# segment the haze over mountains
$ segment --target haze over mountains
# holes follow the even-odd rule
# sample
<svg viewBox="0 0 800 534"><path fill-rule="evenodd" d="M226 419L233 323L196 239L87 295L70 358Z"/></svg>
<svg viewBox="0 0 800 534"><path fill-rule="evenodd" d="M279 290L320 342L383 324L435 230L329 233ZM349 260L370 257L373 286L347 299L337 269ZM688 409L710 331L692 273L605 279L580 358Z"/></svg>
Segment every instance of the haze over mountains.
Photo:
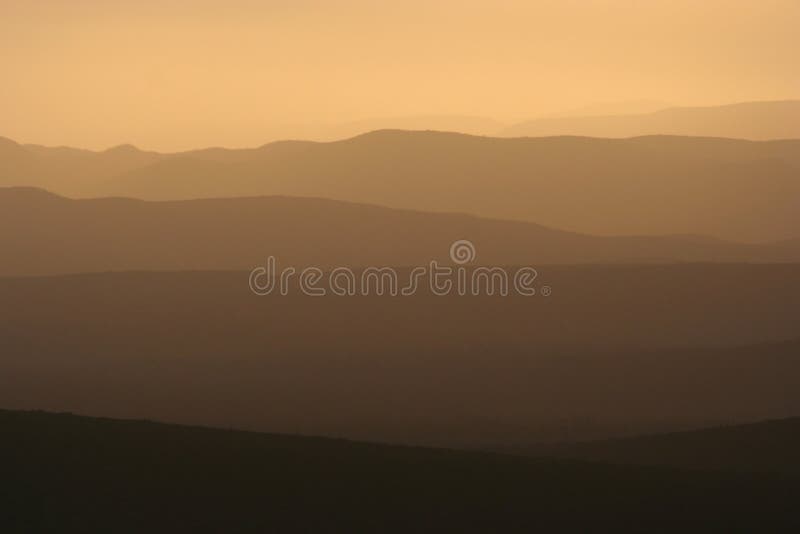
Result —
<svg viewBox="0 0 800 534"><path fill-rule="evenodd" d="M0 298L7 304L0 316L6 374L0 380L0 406L47 409L433 445L527 449L537 443L618 436L798 414L797 379L800 239L800 140L761 141L660 135L618 139L579 137L495 138L443 132L383 130L335 142L284 141L242 150L214 148L171 154L142 151L128 144L101 152L0 142ZM442 299L424 292L409 298L257 297L249 291L247 273L274 255L281 267L393 266L402 273L433 260L448 264L450 243L468 238L478 249L474 265L533 266L539 270L539 282L553 288L551 297Z"/></svg>
<svg viewBox="0 0 800 534"><path fill-rule="evenodd" d="M501 120L489 117L466 114L419 114L384 116L337 122L277 123L270 121L250 121L248 128L262 132L256 143L236 142L229 139L236 132L225 132L226 146L251 146L255 144L289 140L333 141L346 139L374 131L387 129L448 131L474 135L504 137L573 135L578 136L623 138L647 135L668 135L737 138L755 140L800 139L800 100L739 102L734 104L699 106L674 106L662 101L641 99L593 103L535 116Z"/></svg>
<svg viewBox="0 0 800 534"><path fill-rule="evenodd" d="M463 212L485 217L528 221L563 230L599 235L698 234L742 242L776 241L796 238L800 205L800 140L758 142L742 140L660 136L619 139L566 137L499 139L438 132L380 131L332 143L286 141L246 150L209 149L173 154L158 154L124 146L100 153L64 148L54 149L19 145L5 139L0 146L0 184L41 187L60 194L76 197L121 196L156 200L267 195L318 197L418 210Z"/></svg>
<svg viewBox="0 0 800 534"><path fill-rule="evenodd" d="M357 136L371 131L388 129L411 130L428 130L457 132L473 135L495 135L507 126L501 122L487 117L449 115L422 115L418 116L403 116L360 120L319 128L309 127L304 137L292 137L284 136L283 139L302 139L331 141L344 139Z"/></svg>
<svg viewBox="0 0 800 534"><path fill-rule="evenodd" d="M581 115L539 118L510 126L499 132L503 136L545 136L568 135L621 138L649 135L669 135L738 138L757 140L782 139L800 139L800 99L786 101L749 102L718 106L696 107L671 107L643 113L591 115Z"/></svg>
<svg viewBox="0 0 800 534"><path fill-rule="evenodd" d="M284 141L242 150L214 148L171 154L142 151L128 144L101 152L0 142L0 295L6 304L1 332L10 352L1 362L10 370L0 396L4 406L79 410L105 414L419 443L465 446L524 446L565 436L592 438L797 414L797 338L800 187L800 140L752 140L658 135L620 139L579 137L495 138L443 132L382 130L335 142ZM440 300L425 292L396 302L375 295L361 299L259 298L249 292L247 272L275 256L280 267L393 266L402 273L433 260L448 263L451 242L468 238L478 249L474 265L533 266L555 294L535 298ZM145 383L151 392L145 403L133 389ZM269 413L247 406L273 405ZM309 415L320 404L327 413Z"/></svg>
<svg viewBox="0 0 800 534"><path fill-rule="evenodd" d="M799 0L570 0L294 0L81 0L0 0L0 41L3 46L0 141L0 534L190 532L363 533L800 532L800 319L800 71L797 67Z"/></svg>
<svg viewBox="0 0 800 534"><path fill-rule="evenodd" d="M800 260L800 242L747 245L691 236L641 236L597 237L555 230L530 223L485 219L460 214L428 213L310 198L266 197L156 202L117 198L72 200L33 188L0 188L0 275L50 274L134 270L249 270L265 264L267 256L275 256L284 266L353 267L376 266L422 266L433 260L449 262L449 246L467 235L478 250L476 265L540 265L560 263L709 262L784 262Z"/></svg>
<svg viewBox="0 0 800 534"><path fill-rule="evenodd" d="M646 99L635 99L633 100L622 100L590 103L582 106L574 107L568 109L547 113L538 118L600 116L620 115L650 113L675 106L663 101Z"/></svg>
<svg viewBox="0 0 800 534"><path fill-rule="evenodd" d="M800 268L796 265L702 265L602 266L540 266L537 282L553 287L551 296L435 296L423 289L413 296L309 297L297 291L261 297L250 292L247 272L110 273L48 277L0 278L0 335L4 341L0 357L0 406L17 409L42 409L291 433L336 436L391 442L465 447L520 448L544 442L601 438L796 415L800 409L800 369L797 318L800 313Z"/></svg>

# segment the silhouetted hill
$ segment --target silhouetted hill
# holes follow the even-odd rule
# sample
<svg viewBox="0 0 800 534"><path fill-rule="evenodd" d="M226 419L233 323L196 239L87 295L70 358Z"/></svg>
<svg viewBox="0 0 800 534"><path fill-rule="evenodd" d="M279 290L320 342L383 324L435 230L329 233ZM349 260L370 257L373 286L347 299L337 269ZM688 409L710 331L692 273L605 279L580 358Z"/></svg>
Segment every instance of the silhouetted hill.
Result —
<svg viewBox="0 0 800 534"><path fill-rule="evenodd" d="M424 131L430 130L456 132L474 135L495 135L507 126L498 121L484 117L449 115L422 115L420 116L404 116L379 118L362 120L339 124L324 128L318 128L318 133L308 138L323 140L334 140L345 139L377 130L392 129Z"/></svg>
<svg viewBox="0 0 800 534"><path fill-rule="evenodd" d="M449 247L455 240L469 238L478 249L477 263L490 265L617 262L736 261L795 261L800 259L800 250L785 245L745 245L688 236L644 237L595 237L548 229L531 223L490 220L465 215L425 213L319 199L272 197L155 202L116 198L83 200L66 199L35 188L0 189L0 246L4 252L0 262L0 275L14 275L136 270L251 269L264 264L268 255L274 255L283 265L331 267L336 266L395 266L426 265L432 260L449 261Z"/></svg>
<svg viewBox="0 0 800 534"><path fill-rule="evenodd" d="M522 220L576 232L605 235L703 234L735 241L766 241L796 238L800 208L800 140L760 142L725 139L656 136L627 139L602 139L566 137L498 139L437 132L379 131L343 141L328 143L282 142L245 150L210 149L165 155L128 150L97 153L88 152L38 151L23 147L22 160L0 156L0 184L36 186L73 197L119 196L158 200L269 195L310 196L420 210L464 212L491 218Z"/></svg>
<svg viewBox="0 0 800 534"><path fill-rule="evenodd" d="M28 154L24 148L12 140L0 136L0 172L0 185L6 185L27 184L31 177L21 170L26 160Z"/></svg>
<svg viewBox="0 0 800 534"><path fill-rule="evenodd" d="M800 162L800 141L783 141L764 143L719 139L654 137L622 140L580 138L494 139L436 132L382 131L335 143L284 143L279 151L267 146L235 164L197 161L185 154L180 161L164 161L111 179L102 189L107 194L156 199L239 196L271 194L320 197L434 211L461 211L489 217L526 220L558 228L592 234L703 234L741 241L796 238L800 185L797 179Z"/></svg>
<svg viewBox="0 0 800 534"><path fill-rule="evenodd" d="M615 114L541 118L514 125L502 131L501 135L516 137L521 136L545 136L572 135L596 137L631 137L647 135L668 135L735 138L760 140L769 139L800 139L800 100L748 102L720 106L698 107L672 107L647 113L627 114Z"/></svg>
<svg viewBox="0 0 800 534"><path fill-rule="evenodd" d="M46 409L242 428L421 444L479 447L521 446L546 441L571 441L793 416L800 413L800 329L800 268L796 265L705 265L607 266L540 267L537 282L553 287L551 296L435 296L422 287L416 296L305 297L294 286L289 295L256 296L250 292L247 272L128 273L53 277L0 278L0 406L24 409Z"/></svg>
<svg viewBox="0 0 800 534"><path fill-rule="evenodd" d="M395 447L311 438L249 433L133 421L108 420L65 415L0 411L0 427L7 439L0 440L3 474L0 484L4 510L0 522L3 532L57 531L62 532L223 532L528 532L545 528L549 532L598 531L696 531L753 529L773 531L797 526L795 481L756 476L597 465L556 460L537 460L497 455L429 449Z"/></svg>
<svg viewBox="0 0 800 534"><path fill-rule="evenodd" d="M19 145L12 140L4 137L0 137L0 150L3 155L8 154L8 153L19 149Z"/></svg>
<svg viewBox="0 0 800 534"><path fill-rule="evenodd" d="M800 417L785 419L734 426L729 426L650 436L565 444L535 448L527 452L569 458L623 464L635 464L668 466L686 469L709 469L742 472L769 472L800 476L800 462L797 455L800 448Z"/></svg>
<svg viewBox="0 0 800 534"><path fill-rule="evenodd" d="M56 191L88 192L111 176L137 169L160 160L164 155L141 151L129 145L124 145L100 152L64 147L47 147L36 145L24 145L4 143L0 142L0 186L30 186L50 189Z"/></svg>

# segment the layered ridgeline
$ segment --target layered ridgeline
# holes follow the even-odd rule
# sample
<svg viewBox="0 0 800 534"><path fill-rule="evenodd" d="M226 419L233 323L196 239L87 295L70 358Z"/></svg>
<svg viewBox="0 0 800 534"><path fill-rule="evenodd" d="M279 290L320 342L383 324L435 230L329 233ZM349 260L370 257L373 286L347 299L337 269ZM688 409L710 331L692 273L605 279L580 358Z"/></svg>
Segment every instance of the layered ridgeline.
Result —
<svg viewBox="0 0 800 534"><path fill-rule="evenodd" d="M337 266L426 266L431 260L450 261L450 244L468 238L476 249L475 265L536 265L568 263L701 262L788 262L800 260L800 243L793 241L757 245L733 243L695 236L644 236L596 237L546 228L532 223L484 219L462 214L425 213L319 199L287 197L264 197L178 201L145 201L117 198L73 200L33 188L0 188L0 275L14 275L139 270L251 269L264 263L268 256L275 256L283 265L316 266L325 269Z"/></svg>
<svg viewBox="0 0 800 534"><path fill-rule="evenodd" d="M546 455L623 465L630 464L669 466L687 469L711 469L721 471L776 473L796 476L800 475L800 464L797 460L797 451L800 444L800 418L796 417L741 425L735 425L666 434L657 434L630 438L601 440L534 447L525 451L529 454Z"/></svg>
<svg viewBox="0 0 800 534"><path fill-rule="evenodd" d="M429 532L634 531L661 529L672 531L747 530L790 531L797 528L795 479L771 475L755 475L599 464L431 449L396 447L354 442L83 417L73 415L0 411L0 427L14 438L0 441L0 452L6 461L0 494L6 507L0 521L3 532L174 532L189 529L194 532Z"/></svg>
<svg viewBox="0 0 800 534"><path fill-rule="evenodd" d="M749 102L718 106L694 107L671 107L647 112L622 114L614 113L550 117L540 118L513 125L501 131L500 136L540 136L575 135L597 137L630 137L661 134L669 135L720 137L760 140L775 139L800 139L800 100Z"/></svg>
<svg viewBox="0 0 800 534"><path fill-rule="evenodd" d="M11 186L35 186L72 197L121 196L157 200L266 195L310 196L383 205L396 208L469 213L486 217L529 221L555 228L598 235L643 234L701 234L735 241L754 242L797 238L800 203L800 141L757 142L741 140L660 136L625 139L606 139L567 137L501 139L435 132L378 131L351 139L327 143L287 141L244 150L209 149L176 154L156 154L125 146L99 153L75 150L22 146L6 140L0 144L0 184Z"/></svg>
<svg viewBox="0 0 800 534"><path fill-rule="evenodd" d="M281 432L350 437L391 442L469 447L520 448L542 442L589 439L791 416L800 414L800 346L797 318L800 314L800 265L756 265L549 266L540 268L537 282L552 287L550 296L435 296L422 290L413 296L306 296L295 290L287 295L256 296L249 290L247 272L120 273L18 278L0 277L0 369L0 407L57 410Z"/></svg>

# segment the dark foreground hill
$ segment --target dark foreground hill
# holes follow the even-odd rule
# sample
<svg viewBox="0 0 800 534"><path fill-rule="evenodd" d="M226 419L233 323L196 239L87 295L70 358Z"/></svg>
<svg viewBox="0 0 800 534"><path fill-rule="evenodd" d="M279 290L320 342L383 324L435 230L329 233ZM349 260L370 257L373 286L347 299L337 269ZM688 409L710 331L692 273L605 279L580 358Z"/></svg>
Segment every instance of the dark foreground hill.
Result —
<svg viewBox="0 0 800 534"><path fill-rule="evenodd" d="M658 136L618 139L567 137L525 138L492 138L437 132L379 131L332 143L287 141L244 150L209 149L173 154L153 154L126 147L100 153L62 149L35 149L8 142L0 147L0 185L40 187L72 197L120 196L155 200L282 195L326 198L415 210L461 212L486 217L529 221L560 229L598 235L699 234L735 241L755 242L797 238L800 203L800 140L759 142L714 138Z"/></svg>
<svg viewBox="0 0 800 534"><path fill-rule="evenodd" d="M97 419L65 415L0 411L0 458L3 474L0 483L0 528L4 532L433 532L579 532L603 530L649 532L732 530L767 531L796 528L796 480L758 476L588 464L557 460L538 460L477 453L385 446L342 441L173 426L147 422Z"/></svg>
<svg viewBox="0 0 800 534"><path fill-rule="evenodd" d="M0 278L0 407L42 409L272 431L463 447L496 447L618 436L791 416L800 414L800 267L793 265L584 266L540 268L540 281L553 287L551 296L436 296L424 291L414 296L311 297L300 294L257 296L250 292L247 272L125 273L52 277Z"/></svg>
<svg viewBox="0 0 800 534"><path fill-rule="evenodd" d="M31 188L0 188L0 275L51 274L135 270L250 270L265 263L267 256L274 255L283 266L315 266L327 269L337 266L426 266L431 260L448 261L450 246L455 240L468 239L477 247L476 263L487 265L538 265L558 263L715 262L775 262L800 260L800 246L793 242L759 245L738 244L693 236L645 236L599 237L554 230L530 223L484 219L460 214L428 213L309 198L267 197L156 202L117 198L73 200Z"/></svg>
<svg viewBox="0 0 800 534"><path fill-rule="evenodd" d="M659 465L688 469L710 469L739 472L781 473L800 476L800 417L751 424L704 429L669 434L556 445L531 449L526 452L558 457L621 464Z"/></svg>

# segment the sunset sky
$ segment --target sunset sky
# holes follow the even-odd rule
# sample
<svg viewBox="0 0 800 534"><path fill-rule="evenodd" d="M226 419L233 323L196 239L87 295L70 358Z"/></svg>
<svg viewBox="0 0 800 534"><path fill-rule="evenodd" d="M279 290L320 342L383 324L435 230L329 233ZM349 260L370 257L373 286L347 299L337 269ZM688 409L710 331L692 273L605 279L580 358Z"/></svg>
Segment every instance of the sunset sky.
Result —
<svg viewBox="0 0 800 534"><path fill-rule="evenodd" d="M400 2L365 0L137 0L1 0L0 5L0 68L0 135L24 142L100 149L127 142L150 149L171 150L210 145L255 146L280 136L301 135L316 126L378 117L437 114L476 115L512 122L599 102L650 99L678 105L709 105L751 100L791 99L800 96L800 70L798 66L800 3L796 0L407 0Z"/></svg>

